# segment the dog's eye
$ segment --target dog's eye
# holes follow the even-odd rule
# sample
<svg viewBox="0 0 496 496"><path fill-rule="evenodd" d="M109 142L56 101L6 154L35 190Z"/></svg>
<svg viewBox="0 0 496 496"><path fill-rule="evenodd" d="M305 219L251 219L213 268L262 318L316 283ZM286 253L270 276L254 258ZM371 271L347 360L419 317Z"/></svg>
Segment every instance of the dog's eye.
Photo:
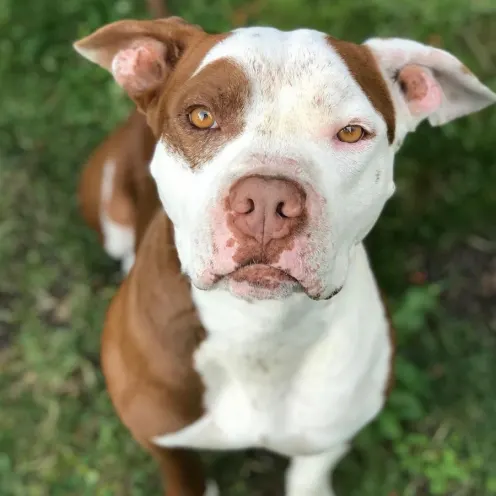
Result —
<svg viewBox="0 0 496 496"><path fill-rule="evenodd" d="M355 143L362 139L366 135L366 131L360 126L356 125L349 125L340 130L337 134L337 137L340 141L348 143Z"/></svg>
<svg viewBox="0 0 496 496"><path fill-rule="evenodd" d="M203 107L195 107L189 114L189 119L192 125L200 129L209 129L217 127L217 124L211 112Z"/></svg>

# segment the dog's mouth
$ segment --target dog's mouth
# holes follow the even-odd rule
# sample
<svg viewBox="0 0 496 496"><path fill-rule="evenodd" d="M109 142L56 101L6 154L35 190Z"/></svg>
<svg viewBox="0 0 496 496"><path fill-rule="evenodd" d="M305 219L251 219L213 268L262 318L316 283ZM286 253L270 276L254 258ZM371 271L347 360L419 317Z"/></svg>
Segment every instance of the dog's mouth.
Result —
<svg viewBox="0 0 496 496"><path fill-rule="evenodd" d="M248 264L237 269L227 276L232 280L238 283L247 283L253 286L270 290L277 290L282 284L300 285L299 281L286 272L270 265L261 263Z"/></svg>
<svg viewBox="0 0 496 496"><path fill-rule="evenodd" d="M303 292L310 298L314 300L330 300L341 291L342 286L337 287L331 294L323 296L321 288L318 281L312 285L306 286L304 281L298 279L289 272L260 260L253 260L247 263L242 264L232 271L226 274L214 276L213 283L227 284L227 288L234 294L242 297L254 299L278 299L290 296L291 294Z"/></svg>

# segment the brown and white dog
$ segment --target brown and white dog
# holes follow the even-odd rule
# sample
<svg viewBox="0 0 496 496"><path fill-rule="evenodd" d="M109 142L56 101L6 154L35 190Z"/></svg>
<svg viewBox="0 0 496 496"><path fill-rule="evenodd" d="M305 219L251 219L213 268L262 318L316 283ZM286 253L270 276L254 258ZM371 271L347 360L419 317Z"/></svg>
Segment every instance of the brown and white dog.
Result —
<svg viewBox="0 0 496 496"><path fill-rule="evenodd" d="M102 363L110 395L119 415L136 440L158 459L169 496L216 494L214 487L206 484L200 464L192 450L262 447L292 458L286 480L286 496L331 496L329 474L346 452L353 436L379 413L387 395L393 356L389 322L362 243L394 190L393 158L407 134L426 118L433 125L441 125L494 103L496 96L448 52L402 39L372 39L359 46L307 29L284 32L268 27L245 28L214 36L178 18L147 21L125 20L108 25L74 44L79 54L109 70L140 109L95 152L83 175L80 192L85 218L99 232L108 254L121 260L126 271L133 267L109 307L103 336Z"/></svg>

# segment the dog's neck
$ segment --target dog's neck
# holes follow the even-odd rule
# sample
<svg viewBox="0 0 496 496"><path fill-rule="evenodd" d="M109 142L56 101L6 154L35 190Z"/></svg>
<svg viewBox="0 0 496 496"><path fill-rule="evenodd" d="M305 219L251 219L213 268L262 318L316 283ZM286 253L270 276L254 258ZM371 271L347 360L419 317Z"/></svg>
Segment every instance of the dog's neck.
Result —
<svg viewBox="0 0 496 496"><path fill-rule="evenodd" d="M248 334L254 339L258 337L283 331L294 326L294 324L306 318L314 312L331 305L330 301L313 301L305 293L296 293L287 298L280 300L256 300L248 301L235 296L223 289L215 289L208 291L203 291L193 287L193 297L201 316L202 320L208 329L211 329L221 337L224 333L230 340L245 339Z"/></svg>

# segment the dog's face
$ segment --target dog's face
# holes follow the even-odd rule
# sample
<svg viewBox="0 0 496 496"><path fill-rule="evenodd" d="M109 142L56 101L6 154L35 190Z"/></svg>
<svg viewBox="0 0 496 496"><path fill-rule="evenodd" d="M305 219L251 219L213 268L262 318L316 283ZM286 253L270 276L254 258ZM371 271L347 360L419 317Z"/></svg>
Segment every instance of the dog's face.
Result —
<svg viewBox="0 0 496 496"><path fill-rule="evenodd" d="M144 113L159 140L151 166L162 203L175 226L176 244L183 269L199 289L226 286L232 293L245 298L281 298L300 290L315 299L329 298L343 287L351 254L374 225L384 205L394 191L393 157L407 134L426 118L436 126L483 108L496 101L496 96L449 53L410 41L395 39L373 39L362 45L344 42L312 30L284 32L271 28L243 28L224 35L210 35L178 18L154 21L122 21L105 27L76 44L77 51L111 71Z"/></svg>

